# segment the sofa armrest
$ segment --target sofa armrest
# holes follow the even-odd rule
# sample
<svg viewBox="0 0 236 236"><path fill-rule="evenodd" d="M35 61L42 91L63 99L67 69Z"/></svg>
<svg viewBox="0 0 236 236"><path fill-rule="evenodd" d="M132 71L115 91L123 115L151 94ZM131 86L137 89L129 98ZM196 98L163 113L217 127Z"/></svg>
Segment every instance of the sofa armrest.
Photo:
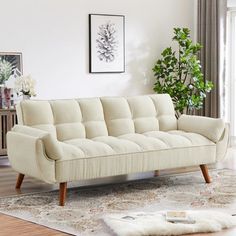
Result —
<svg viewBox="0 0 236 236"><path fill-rule="evenodd" d="M230 127L229 123L226 123L225 126L222 136L219 141L219 142L216 143L216 159L217 161L221 161L225 159L226 157L227 150L229 146L229 131Z"/></svg>
<svg viewBox="0 0 236 236"><path fill-rule="evenodd" d="M217 143L220 139L221 138L225 128L225 124L223 120L222 119L218 119L206 117L197 116L185 115L181 115L181 116L178 120L178 129L183 131L197 133L202 135L214 142Z"/></svg>
<svg viewBox="0 0 236 236"><path fill-rule="evenodd" d="M20 173L28 175L49 183L56 183L55 174L55 160L49 159L45 153L45 146L42 139L39 137L35 137L32 135L24 134L19 132L11 131L7 133L7 139L8 149L7 147L9 161L14 169Z"/></svg>
<svg viewBox="0 0 236 236"><path fill-rule="evenodd" d="M27 136L33 137L38 139L42 141L45 147L45 151L47 155L50 159L57 160L61 159L63 156L63 151L61 146L56 137L54 137L49 133L45 131L27 126L19 125L15 125L12 130L12 132L19 133L19 134L23 134L26 136L22 136L22 140L23 139Z"/></svg>

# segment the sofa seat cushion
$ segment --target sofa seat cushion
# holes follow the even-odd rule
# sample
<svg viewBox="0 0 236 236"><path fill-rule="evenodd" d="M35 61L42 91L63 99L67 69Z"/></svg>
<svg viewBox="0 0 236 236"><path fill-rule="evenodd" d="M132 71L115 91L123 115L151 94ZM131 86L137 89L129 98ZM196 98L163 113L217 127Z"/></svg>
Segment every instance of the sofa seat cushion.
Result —
<svg viewBox="0 0 236 236"><path fill-rule="evenodd" d="M205 137L199 134L195 133L186 132L178 130L174 130L172 131L164 132L158 131L160 132L153 131L144 133L145 136L155 138L161 141L165 144L167 148L183 147L194 146L211 145L215 144L212 141Z"/></svg>
<svg viewBox="0 0 236 236"><path fill-rule="evenodd" d="M103 136L90 139L76 139L68 140L62 143L64 147L65 153L65 157L56 161L56 179L60 182L67 180L71 181L81 179L87 179L139 172L149 171L157 169L173 168L211 163L215 162L216 156L216 145L208 139L198 134L174 130L167 132L158 131L148 132L141 134L127 134L116 137L108 136ZM68 150L68 155L66 155L66 150Z"/></svg>
<svg viewBox="0 0 236 236"><path fill-rule="evenodd" d="M214 145L214 143L208 139L201 135L193 133L189 133L181 131L175 130L173 131L166 132L158 131L154 131L148 132L141 134L130 134L119 136L120 139L125 139L133 142L140 146L140 148L144 151L157 150L164 149L168 149L180 147L202 146L207 145Z"/></svg>
<svg viewBox="0 0 236 236"><path fill-rule="evenodd" d="M215 145L212 141L199 134L194 133L190 133L182 131L175 130L167 132L159 131L154 131L148 132L141 134L133 133L135 134L127 134L116 137L110 136L104 136L98 137L91 139L73 139L62 142L69 147L64 146L65 154L65 159L83 158L92 157L106 156L120 154L134 153L138 152L160 150L176 148L180 148L196 146ZM77 149L79 152L73 151L74 155L70 154L66 155L67 150L69 151L70 148Z"/></svg>
<svg viewBox="0 0 236 236"><path fill-rule="evenodd" d="M110 146L105 143L93 141L92 139L88 139L82 138L84 139L73 139L65 141L63 142L65 143L75 147L83 153L83 155L78 155L76 158L90 157L95 156L114 155L115 153L115 151Z"/></svg>

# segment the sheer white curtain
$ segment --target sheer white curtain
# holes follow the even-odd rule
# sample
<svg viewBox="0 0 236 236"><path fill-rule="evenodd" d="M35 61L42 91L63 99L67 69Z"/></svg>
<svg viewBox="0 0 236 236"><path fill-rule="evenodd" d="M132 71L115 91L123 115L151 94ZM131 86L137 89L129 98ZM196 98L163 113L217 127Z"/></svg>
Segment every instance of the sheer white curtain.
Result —
<svg viewBox="0 0 236 236"><path fill-rule="evenodd" d="M236 137L236 8L229 8L228 10L227 31L227 50L226 71L226 79L224 89L225 87L225 92L224 111L222 111L222 115L225 119L227 121L230 123L231 136ZM235 137L231 140L235 143Z"/></svg>

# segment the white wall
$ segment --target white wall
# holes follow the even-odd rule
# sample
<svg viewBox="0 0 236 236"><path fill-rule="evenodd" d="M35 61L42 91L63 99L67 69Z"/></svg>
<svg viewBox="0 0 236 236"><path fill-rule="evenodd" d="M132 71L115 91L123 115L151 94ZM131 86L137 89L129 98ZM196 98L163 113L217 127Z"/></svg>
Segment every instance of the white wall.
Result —
<svg viewBox="0 0 236 236"><path fill-rule="evenodd" d="M161 51L166 47L172 44L171 40L173 27L188 27L193 30L194 24L194 0L36 0L0 0L0 23L1 27L0 40L0 51L18 51L23 53L23 65L25 74L30 73L37 82L37 98L61 98L116 95L126 95L143 94L152 92L153 80L152 68ZM88 13L124 14L126 18L126 73L116 74L88 74L88 63L89 59L88 52ZM148 79L145 79L144 72L146 72Z"/></svg>
<svg viewBox="0 0 236 236"><path fill-rule="evenodd" d="M236 0L227 0L227 6L230 7L236 7Z"/></svg>

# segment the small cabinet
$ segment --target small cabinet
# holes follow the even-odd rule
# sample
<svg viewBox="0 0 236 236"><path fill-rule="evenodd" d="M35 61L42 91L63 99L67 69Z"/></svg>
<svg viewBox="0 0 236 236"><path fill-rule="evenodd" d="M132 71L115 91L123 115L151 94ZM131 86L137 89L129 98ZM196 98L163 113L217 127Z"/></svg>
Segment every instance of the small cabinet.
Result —
<svg viewBox="0 0 236 236"><path fill-rule="evenodd" d="M0 109L0 128L1 132L0 139L0 156L8 155L7 154L7 143L6 136L7 132L11 130L12 127L16 124L17 124L17 120L16 111L15 109Z"/></svg>

